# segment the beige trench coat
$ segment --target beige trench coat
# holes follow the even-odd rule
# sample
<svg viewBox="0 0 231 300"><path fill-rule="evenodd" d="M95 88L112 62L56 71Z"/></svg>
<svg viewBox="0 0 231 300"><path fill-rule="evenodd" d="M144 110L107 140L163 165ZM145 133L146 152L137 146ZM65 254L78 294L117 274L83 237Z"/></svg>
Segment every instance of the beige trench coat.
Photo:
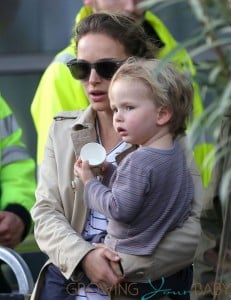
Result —
<svg viewBox="0 0 231 300"><path fill-rule="evenodd" d="M39 182L36 192L36 202L31 212L35 225L35 237L41 250L45 252L49 257L48 261L41 271L34 290L31 299L39 299L39 291L43 281L46 266L51 262L56 265L67 279L74 275L75 279L81 279L82 273L78 271L78 266L83 257L94 248L90 243L82 239L81 235L87 216L88 211L83 202L83 186L81 182L74 180L73 171L73 167L75 160L79 155L81 147L88 142L96 141L95 120L95 114L89 106L84 112L80 111L66 112L57 116L51 126L43 160L41 167ZM191 264L192 263L200 232L199 215L201 207L201 201L203 194L203 190L200 177L193 161L190 159L189 163L196 187L196 200L193 205L193 213L185 223L184 228L179 228L170 233L165 237L156 250L152 265L152 274L155 279L159 279L161 275L168 276ZM139 281L141 276L139 276L133 279Z"/></svg>

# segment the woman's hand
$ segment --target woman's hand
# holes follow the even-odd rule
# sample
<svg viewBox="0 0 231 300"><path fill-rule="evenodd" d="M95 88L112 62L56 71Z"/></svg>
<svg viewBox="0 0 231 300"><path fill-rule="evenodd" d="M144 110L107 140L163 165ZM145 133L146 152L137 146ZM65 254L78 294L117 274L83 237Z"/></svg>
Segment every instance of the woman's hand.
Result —
<svg viewBox="0 0 231 300"><path fill-rule="evenodd" d="M110 260L110 262L109 262L114 272L115 273L119 276L124 276L122 266L120 260L118 261L114 261ZM94 246L97 248L105 248L109 249L108 248L105 244L101 243L94 243ZM115 252L114 251L115 255L117 255L117 256L119 255Z"/></svg>
<svg viewBox="0 0 231 300"><path fill-rule="evenodd" d="M116 285L121 282L124 278L123 274L117 270L121 269L119 267L120 258L116 252L104 245L99 246L96 244L96 248L88 253L83 259L81 265L84 272L91 282L95 284L104 291L109 291ZM118 267L116 268L116 264Z"/></svg>

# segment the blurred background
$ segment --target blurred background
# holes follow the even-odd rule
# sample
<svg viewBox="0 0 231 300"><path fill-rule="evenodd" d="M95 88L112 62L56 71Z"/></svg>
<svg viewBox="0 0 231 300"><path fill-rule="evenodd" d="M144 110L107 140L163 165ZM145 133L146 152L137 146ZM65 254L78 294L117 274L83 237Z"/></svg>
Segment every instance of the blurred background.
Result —
<svg viewBox="0 0 231 300"><path fill-rule="evenodd" d="M20 125L24 131L24 140L28 146L31 155L35 158L36 154L36 134L30 112L30 106L35 92L41 76L44 70L56 53L69 44L76 14L82 5L82 0L1 0L0 5L0 92L4 98L8 101L14 112ZM187 1L184 3L176 3L163 8L154 7L152 10L161 18L178 41L182 41L198 29L198 24L187 5Z"/></svg>

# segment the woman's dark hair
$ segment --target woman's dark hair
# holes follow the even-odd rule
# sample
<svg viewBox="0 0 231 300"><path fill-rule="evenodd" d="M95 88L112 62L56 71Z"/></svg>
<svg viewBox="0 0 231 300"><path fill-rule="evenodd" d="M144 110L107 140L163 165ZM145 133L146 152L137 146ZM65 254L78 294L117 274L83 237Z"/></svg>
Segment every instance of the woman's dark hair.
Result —
<svg viewBox="0 0 231 300"><path fill-rule="evenodd" d="M154 44L146 34L144 30L141 25L137 23L133 18L117 13L104 13L94 13L86 17L77 24L75 30L75 35L76 49L80 39L84 36L89 33L102 33L107 35L113 38L121 43L124 47L125 51L128 56L132 56L148 58L154 58L157 50Z"/></svg>

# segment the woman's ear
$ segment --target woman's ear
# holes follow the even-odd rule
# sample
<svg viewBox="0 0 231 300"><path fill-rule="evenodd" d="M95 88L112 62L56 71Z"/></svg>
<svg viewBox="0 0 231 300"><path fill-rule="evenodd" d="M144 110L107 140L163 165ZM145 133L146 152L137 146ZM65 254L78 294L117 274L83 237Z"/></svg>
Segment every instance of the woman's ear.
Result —
<svg viewBox="0 0 231 300"><path fill-rule="evenodd" d="M158 111L157 124L161 126L161 125L165 125L166 124L170 121L172 116L172 112L165 106L160 106L162 107L158 108Z"/></svg>

